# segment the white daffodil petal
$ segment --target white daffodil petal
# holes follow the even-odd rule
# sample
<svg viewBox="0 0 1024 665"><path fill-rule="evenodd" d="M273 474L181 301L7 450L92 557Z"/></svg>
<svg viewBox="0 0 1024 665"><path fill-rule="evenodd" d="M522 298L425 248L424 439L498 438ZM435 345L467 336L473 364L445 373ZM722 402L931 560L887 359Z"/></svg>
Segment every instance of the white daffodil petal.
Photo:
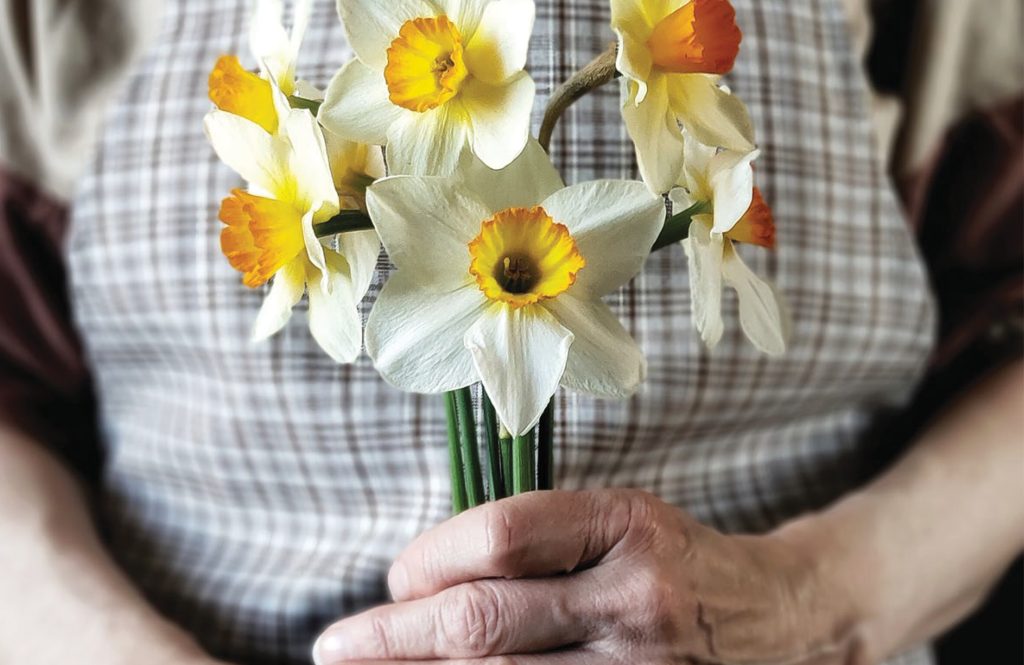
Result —
<svg viewBox="0 0 1024 665"><path fill-rule="evenodd" d="M683 176L680 181L689 191L692 198L703 201L710 201L713 197L713 192L709 177L711 164L718 151L718 147L705 145L699 142L691 133L684 131L684 159Z"/></svg>
<svg viewBox="0 0 1024 665"><path fill-rule="evenodd" d="M436 109L422 113L409 113L393 124L388 134L387 147L387 163L392 174L446 176L454 172L467 139L468 127L460 111L450 103Z"/></svg>
<svg viewBox="0 0 1024 665"><path fill-rule="evenodd" d="M669 87L672 97L672 108L688 131L700 142L708 146L720 147L746 154L754 149L754 130L747 108L739 98L719 88L715 76L699 74L672 74L666 76L670 80Z"/></svg>
<svg viewBox="0 0 1024 665"><path fill-rule="evenodd" d="M316 270L308 269L308 295L309 301L308 320L310 332L321 348L337 363L352 363L359 355L362 345L362 323L352 291L350 268L344 257L329 250L326 255L327 272L325 276L330 282L330 289L320 287Z"/></svg>
<svg viewBox="0 0 1024 665"><path fill-rule="evenodd" d="M694 205L696 201L684 187L676 187L669 191L669 198L672 203L672 214L678 214L688 209Z"/></svg>
<svg viewBox="0 0 1024 665"><path fill-rule="evenodd" d="M339 234L338 243L340 252L348 262L350 270L352 294L356 303L360 302L367 292L375 274L381 245L377 232L372 230Z"/></svg>
<svg viewBox="0 0 1024 665"><path fill-rule="evenodd" d="M465 50L465 61L472 76L488 84L497 85L504 82L525 68L530 38L532 34L535 17L535 6L533 0L498 0L487 5L479 26Z"/></svg>
<svg viewBox="0 0 1024 665"><path fill-rule="evenodd" d="M291 82L295 55L298 50L293 50L290 38L283 26L283 3L279 0L255 0L249 33L250 48L257 61L262 63L264 71L272 76L281 86L288 87Z"/></svg>
<svg viewBox="0 0 1024 665"><path fill-rule="evenodd" d="M286 139L268 133L260 126L242 117L222 111L211 111L204 119L205 132L218 157L248 182L265 192L273 193L285 189L290 178L287 169L290 145Z"/></svg>
<svg viewBox="0 0 1024 665"><path fill-rule="evenodd" d="M536 139L530 138L520 156L502 170L491 169L469 151L464 152L460 165L459 172L466 187L494 213L513 207L531 207L539 204L550 195L564 187L560 174Z"/></svg>
<svg viewBox="0 0 1024 665"><path fill-rule="evenodd" d="M662 198L653 195L641 182L604 180L582 183L557 191L540 204L556 222L566 225L587 265L578 273L573 292L584 291L597 298L616 290L635 276L642 268L665 221L665 206Z"/></svg>
<svg viewBox="0 0 1024 665"><path fill-rule="evenodd" d="M381 376L390 384L404 390L421 393L439 393L469 386L477 380L477 372L463 342L465 334L481 316L488 303L475 284L467 284L444 294L425 291L419 284L419 277L415 272L400 269L393 274L382 290L369 316L365 333L367 351Z"/></svg>
<svg viewBox="0 0 1024 665"><path fill-rule="evenodd" d="M471 354L481 380L493 402L500 421L513 436L524 434L537 424L550 399L555 392L564 372L574 335L543 307L526 307L515 309L505 306L492 306L465 335L465 345Z"/></svg>
<svg viewBox="0 0 1024 665"><path fill-rule="evenodd" d="M251 337L254 342L262 341L275 334L285 326L291 317L293 308L301 298L306 289L305 258L300 256L288 263L275 274L270 290L262 305L253 328Z"/></svg>
<svg viewBox="0 0 1024 665"><path fill-rule="evenodd" d="M289 156L289 170L297 184L296 202L318 212L325 207L324 213L335 214L338 209L338 196L335 187L323 134L315 117L307 110L293 110L288 115L285 128L288 138L293 148Z"/></svg>
<svg viewBox="0 0 1024 665"><path fill-rule="evenodd" d="M641 176L653 192L660 194L669 191L679 178L683 165L683 138L674 113L670 109L666 75L658 74L651 78L647 98L638 106L628 102L628 92L622 110L628 132L634 142ZM624 81L623 86L631 85Z"/></svg>
<svg viewBox="0 0 1024 665"><path fill-rule="evenodd" d="M570 389L600 397L621 399L632 395L646 376L646 360L637 344L608 307L600 301L588 301L565 295L544 304L560 322L575 335L575 339L570 349L562 384Z"/></svg>
<svg viewBox="0 0 1024 665"><path fill-rule="evenodd" d="M387 141L388 132L396 121L412 113L391 102L386 82L382 73L368 67L358 60L352 60L342 67L329 84L324 101L318 115L319 121L329 130L345 139L367 144L384 145Z"/></svg>
<svg viewBox="0 0 1024 665"><path fill-rule="evenodd" d="M314 211L308 211L302 218L301 225L306 253L309 262L320 272L321 280L320 288L329 293L332 287L329 277L325 255L325 249L320 240L316 235L313 223Z"/></svg>
<svg viewBox="0 0 1024 665"><path fill-rule="evenodd" d="M433 17L439 14L438 8L427 0L337 0L337 7L347 41L359 59L368 66L382 72L387 63L387 50L398 35L403 24L407 21L422 17Z"/></svg>
<svg viewBox="0 0 1024 665"><path fill-rule="evenodd" d="M290 39L292 52L296 57L299 52L309 24L312 12L312 0L296 0L293 10L293 21ZM292 65L294 69L294 59Z"/></svg>
<svg viewBox="0 0 1024 665"><path fill-rule="evenodd" d="M649 50L646 45L646 38L639 36L647 31L639 31L634 27L613 23L613 29L618 38L618 44L616 60L616 68L624 77L623 85L624 95L623 104L635 106L645 103L649 90L648 80L652 77L653 63Z"/></svg>
<svg viewBox="0 0 1024 665"><path fill-rule="evenodd" d="M753 199L754 176L751 164L759 155L759 151L755 150L746 154L727 151L719 153L711 160L708 179L714 195L713 202L714 225L713 232L724 233L732 229L749 208Z"/></svg>
<svg viewBox="0 0 1024 665"><path fill-rule="evenodd" d="M535 93L535 82L524 72L503 85L493 86L471 78L465 83L460 100L470 119L473 151L486 165L494 169L503 169L521 154L530 136L530 122Z"/></svg>
<svg viewBox="0 0 1024 665"><path fill-rule="evenodd" d="M745 334L757 349L769 355L778 356L785 353L787 347L785 313L772 286L757 276L743 261L730 242L726 242L724 258L721 268L725 283L736 290L738 295L740 323Z"/></svg>
<svg viewBox="0 0 1024 665"><path fill-rule="evenodd" d="M724 331L724 325L721 313L722 289L723 238L718 234L711 234L711 218L707 215L697 215L691 224L688 238L682 244L688 260L692 315L695 326L708 348L714 348L719 342Z"/></svg>
<svg viewBox="0 0 1024 665"><path fill-rule="evenodd" d="M495 4L495 0L433 0L437 7L455 23L465 43L470 41L474 38L488 5Z"/></svg>
<svg viewBox="0 0 1024 665"><path fill-rule="evenodd" d="M412 272L424 288L446 291L470 279L469 268L471 260L467 244L479 234L481 223L491 216L491 212L451 179L407 176L399 176L382 179L369 188L367 198L369 212L392 261L398 266L400 272Z"/></svg>

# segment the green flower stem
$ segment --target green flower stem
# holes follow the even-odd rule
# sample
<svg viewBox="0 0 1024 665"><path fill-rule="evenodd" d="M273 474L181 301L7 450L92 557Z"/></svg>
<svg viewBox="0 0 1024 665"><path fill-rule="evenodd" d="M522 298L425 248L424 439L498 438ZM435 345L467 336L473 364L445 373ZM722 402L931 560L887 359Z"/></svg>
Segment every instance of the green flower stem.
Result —
<svg viewBox="0 0 1024 665"><path fill-rule="evenodd" d="M322 102L317 100L312 100L294 95L288 97L289 105L295 109L305 109L310 111L315 116L317 115L322 104Z"/></svg>
<svg viewBox="0 0 1024 665"><path fill-rule="evenodd" d="M452 514L458 514L467 509L467 500L464 481L462 460L457 419L457 413L455 393L449 392L444 395L446 409L449 450L452 502Z"/></svg>
<svg viewBox="0 0 1024 665"><path fill-rule="evenodd" d="M619 75L615 66L617 54L617 44L613 43L610 48L598 56L586 66L574 74L553 93L549 100L538 136L539 143L548 152L553 132L563 114L570 106L593 90L611 81Z"/></svg>
<svg viewBox="0 0 1024 665"><path fill-rule="evenodd" d="M484 494L475 419L470 388L466 387L455 391L455 397L458 420L460 448L467 504L470 508L478 506L485 502L486 498Z"/></svg>
<svg viewBox="0 0 1024 665"><path fill-rule="evenodd" d="M317 237L322 238L336 235L341 233L370 230L375 229L369 216L359 211L347 210L339 213L332 218L324 222L314 225L314 230Z"/></svg>
<svg viewBox="0 0 1024 665"><path fill-rule="evenodd" d="M711 208L710 202L698 202L689 208L667 219L663 229L656 240L651 251L654 252L677 243L688 237L689 229L693 216L709 212Z"/></svg>
<svg viewBox="0 0 1024 665"><path fill-rule="evenodd" d="M481 395L483 406L485 434L485 441L488 459L488 465L490 496L490 500L500 500L506 496L502 461L497 418L495 409L485 389L481 385Z"/></svg>
<svg viewBox="0 0 1024 665"><path fill-rule="evenodd" d="M517 495L534 490L536 486L535 473L535 463L534 432L532 431L524 435L515 437L512 447L513 467L513 494Z"/></svg>
<svg viewBox="0 0 1024 665"><path fill-rule="evenodd" d="M542 416L538 428L537 480L539 490L550 490L554 488L554 399L553 397Z"/></svg>
<svg viewBox="0 0 1024 665"><path fill-rule="evenodd" d="M514 474L513 469L513 438L509 436L499 436L499 446L501 461L502 473L502 477L504 488L504 496L508 497L514 495L513 478Z"/></svg>

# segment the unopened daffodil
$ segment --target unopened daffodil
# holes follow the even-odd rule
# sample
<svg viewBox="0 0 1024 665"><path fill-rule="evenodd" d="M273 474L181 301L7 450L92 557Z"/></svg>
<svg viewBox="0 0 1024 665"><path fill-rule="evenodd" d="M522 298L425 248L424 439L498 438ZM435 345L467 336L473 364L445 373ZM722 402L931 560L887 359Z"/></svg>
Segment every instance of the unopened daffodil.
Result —
<svg viewBox="0 0 1024 665"><path fill-rule="evenodd" d="M380 180L368 190L368 208L397 270L385 286L369 318L366 333L367 350L384 379L401 389L424 393L451 391L482 381L506 430L517 436L534 427L558 385L601 397L623 398L637 390L646 370L641 350L601 299L638 274L664 222L664 204L640 182L600 181L565 187L538 143L531 141L522 155L503 171L496 172L473 160L457 178L401 176Z"/></svg>
<svg viewBox="0 0 1024 665"><path fill-rule="evenodd" d="M770 355L781 355L787 348L788 322L780 299L771 285L757 276L740 257L734 244L745 243L773 249L775 245L775 227L771 210L753 183L752 161L758 156L757 150L746 154L718 150L703 145L685 134L685 168L679 187L672 190L670 196L676 212L698 205L709 213L695 215L690 225L688 238L682 243L688 259L693 317L695 325L707 347L712 348L721 340L724 328L721 311L723 284L732 287L738 294L740 324L748 339L761 351Z"/></svg>
<svg viewBox="0 0 1024 665"><path fill-rule="evenodd" d="M735 21L735 12L729 0L612 0L612 26L618 37L617 69L623 76L622 90L623 114L627 129L634 142L642 176L654 192L667 193L679 176L684 158L680 123L699 141L705 144L745 153L753 149L753 129L746 106L719 83L720 76L731 70L738 53L742 35Z"/></svg>
<svg viewBox="0 0 1024 665"><path fill-rule="evenodd" d="M500 170L518 156L526 145L535 91L534 81L524 71L535 11L533 0L338 0L339 15L356 58L344 66L330 84L319 117L324 126L348 140L387 146L387 161L392 174L451 175L466 144L489 167Z"/></svg>

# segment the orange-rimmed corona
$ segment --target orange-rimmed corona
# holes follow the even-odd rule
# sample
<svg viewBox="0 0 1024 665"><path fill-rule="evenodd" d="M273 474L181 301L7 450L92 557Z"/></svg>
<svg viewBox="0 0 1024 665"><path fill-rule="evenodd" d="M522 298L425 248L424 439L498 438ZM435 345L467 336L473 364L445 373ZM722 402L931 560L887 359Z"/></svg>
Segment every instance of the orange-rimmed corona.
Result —
<svg viewBox="0 0 1024 665"><path fill-rule="evenodd" d="M581 254L567 227L554 221L542 206L527 208L512 208L499 212L482 224L480 234L468 245L471 258L470 271L482 292L492 301L505 303L518 308L558 296L566 291L575 283L578 272L586 266L586 260Z"/></svg>
<svg viewBox="0 0 1024 665"><path fill-rule="evenodd" d="M462 37L457 27L447 16L442 15L434 18L417 18L405 22L387 52L387 64L384 74L391 102L406 109L420 113L437 108L456 96L469 73L465 63Z"/></svg>
<svg viewBox="0 0 1024 665"><path fill-rule="evenodd" d="M226 225L221 234L221 248L232 267L244 274L243 283L252 288L262 286L279 270L305 249L302 231L302 214L293 206L284 202L254 195L237 188L222 203L219 218Z"/></svg>
<svg viewBox="0 0 1024 665"><path fill-rule="evenodd" d="M654 65L667 72L686 73L725 74L732 69L739 50L742 34L735 21L735 11L729 0L692 0L656 24L647 43Z"/></svg>
<svg viewBox="0 0 1024 665"><path fill-rule="evenodd" d="M236 56L224 55L218 59L208 78L209 98L220 110L243 117L257 124L270 133L275 133L278 128L278 118L273 99L273 94L270 82L251 72L244 69Z"/></svg>
<svg viewBox="0 0 1024 665"><path fill-rule="evenodd" d="M757 245L770 249L774 249L776 240L776 231L771 209L765 201L759 189L755 187L751 204L746 212L735 225L724 235L733 241Z"/></svg>

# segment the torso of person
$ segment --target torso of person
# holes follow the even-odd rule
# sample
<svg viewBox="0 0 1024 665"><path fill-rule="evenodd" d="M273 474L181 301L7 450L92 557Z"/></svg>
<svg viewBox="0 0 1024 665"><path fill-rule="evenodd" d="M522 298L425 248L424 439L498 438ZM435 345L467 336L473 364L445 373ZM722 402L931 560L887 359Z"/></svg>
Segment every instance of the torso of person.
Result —
<svg viewBox="0 0 1024 665"><path fill-rule="evenodd" d="M263 344L249 343L249 332L265 292L244 287L219 250L218 203L240 180L213 155L203 135L207 75L218 55L233 52L254 67L247 45L248 0L166 0L161 33L109 116L96 159L76 198L69 252L73 307L97 384L105 449L102 526L119 561L161 611L193 632L211 652L239 663L308 663L313 637L331 620L386 600L385 575L391 560L417 534L446 517L450 509L444 413L441 397L400 393L380 380L365 354L350 366L335 365L310 338L302 305L284 331ZM692 326L686 259L678 245L654 254L639 277L607 300L648 356L648 378L634 398L617 403L558 393L557 486L566 489L621 486L644 488L724 531L758 532L833 500L859 483L868 429L879 412L906 400L926 366L935 315L922 262L874 150L866 81L855 55L840 0L734 0L745 39L729 85L748 103L762 152L755 175L779 227L775 252L754 248L744 258L784 294L793 319L792 348L779 360L761 356L743 338L732 293L725 298L726 334L715 351L705 350ZM612 83L573 106L556 132L551 154L568 182L637 177L633 149L620 117L618 86ZM539 86L535 122L551 89L613 42L607 0L539 0L528 68ZM332 1L317 1L299 64L299 75L322 88L350 55ZM368 312L390 269L384 256L363 310ZM923 649L900 662L930 663Z"/></svg>

